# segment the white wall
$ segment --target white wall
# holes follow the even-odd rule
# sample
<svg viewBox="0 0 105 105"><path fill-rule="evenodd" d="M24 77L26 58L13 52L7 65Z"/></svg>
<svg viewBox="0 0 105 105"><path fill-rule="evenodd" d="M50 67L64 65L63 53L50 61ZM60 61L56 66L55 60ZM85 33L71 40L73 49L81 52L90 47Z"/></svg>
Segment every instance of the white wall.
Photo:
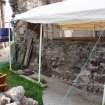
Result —
<svg viewBox="0 0 105 105"><path fill-rule="evenodd" d="M94 36L94 32L92 31L80 31L74 30L76 31L69 30L65 30L64 33L64 37L90 37Z"/></svg>
<svg viewBox="0 0 105 105"><path fill-rule="evenodd" d="M90 37L94 36L94 32L92 31L73 31L72 36L75 37Z"/></svg>

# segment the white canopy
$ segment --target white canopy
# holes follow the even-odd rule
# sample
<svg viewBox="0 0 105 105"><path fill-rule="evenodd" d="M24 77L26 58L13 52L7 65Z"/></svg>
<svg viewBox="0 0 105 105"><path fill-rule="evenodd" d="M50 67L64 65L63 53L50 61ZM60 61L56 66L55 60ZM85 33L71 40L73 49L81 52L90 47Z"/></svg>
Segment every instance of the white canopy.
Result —
<svg viewBox="0 0 105 105"><path fill-rule="evenodd" d="M39 6L41 7L34 8L24 13L16 15L15 20L21 20L33 23L66 23L64 22L68 23L69 21L69 24L72 23L90 22L103 21L105 20L105 0L68 0L61 2L48 5L44 6Z"/></svg>

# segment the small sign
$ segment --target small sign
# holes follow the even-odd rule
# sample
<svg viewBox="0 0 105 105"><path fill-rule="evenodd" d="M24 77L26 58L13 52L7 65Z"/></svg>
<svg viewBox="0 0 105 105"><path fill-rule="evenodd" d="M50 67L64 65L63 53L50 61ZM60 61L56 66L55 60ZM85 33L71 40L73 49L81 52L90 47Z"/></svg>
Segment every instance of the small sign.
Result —
<svg viewBox="0 0 105 105"><path fill-rule="evenodd" d="M9 40L9 31L10 33L10 38L12 42L12 32L11 28L0 28L0 42L8 42Z"/></svg>

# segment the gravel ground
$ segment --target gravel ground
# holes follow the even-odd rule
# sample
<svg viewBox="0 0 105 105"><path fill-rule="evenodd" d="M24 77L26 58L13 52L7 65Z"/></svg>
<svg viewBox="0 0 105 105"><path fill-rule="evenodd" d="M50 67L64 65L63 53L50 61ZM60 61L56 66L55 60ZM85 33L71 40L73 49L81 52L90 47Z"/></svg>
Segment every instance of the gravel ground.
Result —
<svg viewBox="0 0 105 105"><path fill-rule="evenodd" d="M85 98L81 95L80 94L80 90L77 89L73 87L72 90L71 90L69 95L64 99L63 99L65 95L67 92L67 90L71 87L58 79L53 78L49 78L48 81L48 87L44 92L43 98L44 102L44 105L99 105L99 102L102 97L100 97L100 100L97 96L95 97L91 95L87 95L87 97L91 99L97 101L95 102L91 101L93 102L91 102Z"/></svg>

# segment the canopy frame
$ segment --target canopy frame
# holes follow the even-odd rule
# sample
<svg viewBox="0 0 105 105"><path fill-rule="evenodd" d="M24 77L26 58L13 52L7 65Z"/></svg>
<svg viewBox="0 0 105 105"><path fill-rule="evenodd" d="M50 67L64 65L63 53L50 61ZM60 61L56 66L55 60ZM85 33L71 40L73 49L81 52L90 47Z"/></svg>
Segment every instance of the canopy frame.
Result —
<svg viewBox="0 0 105 105"><path fill-rule="evenodd" d="M41 59L42 55L42 40L43 30L43 26L44 25L40 24L40 34L39 47L39 66L38 70L39 68L38 73L38 81L40 84L41 80L41 76L42 64L42 57Z"/></svg>

